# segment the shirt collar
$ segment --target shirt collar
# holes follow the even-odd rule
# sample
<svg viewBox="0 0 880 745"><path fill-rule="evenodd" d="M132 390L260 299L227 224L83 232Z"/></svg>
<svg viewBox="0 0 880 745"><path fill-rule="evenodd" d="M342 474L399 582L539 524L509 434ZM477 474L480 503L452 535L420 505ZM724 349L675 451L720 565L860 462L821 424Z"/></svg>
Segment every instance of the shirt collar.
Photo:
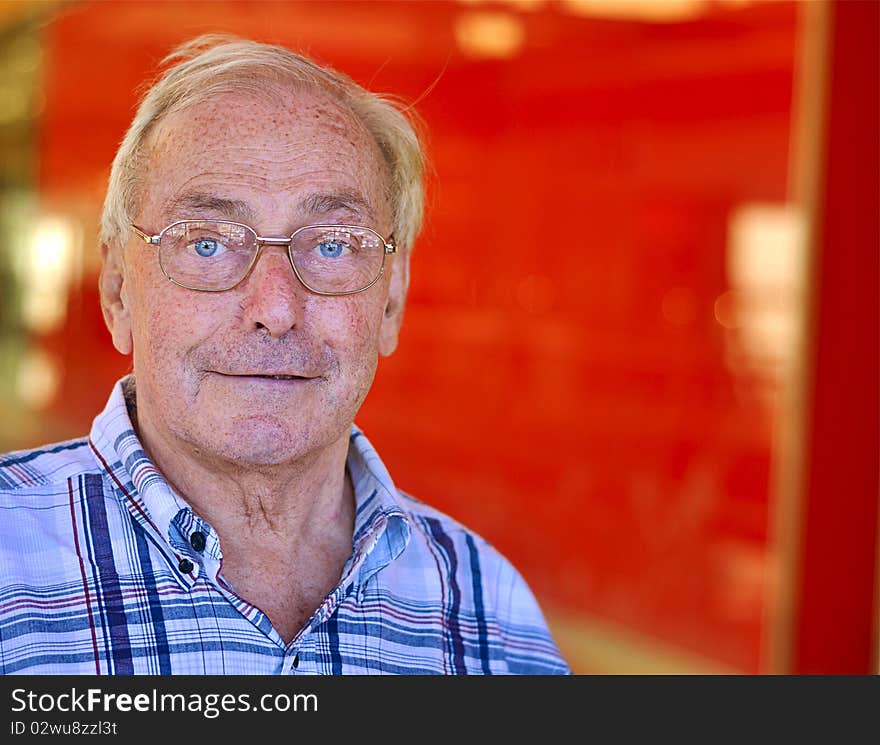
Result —
<svg viewBox="0 0 880 745"><path fill-rule="evenodd" d="M145 453L132 424L132 416L136 411L134 376L128 375L115 384L105 408L94 420L90 435L90 444L99 462L116 486L116 493L136 521L161 540L164 553L184 584L192 586L197 572L182 573L179 567L186 545L181 535L183 526L196 526L210 537L205 551L220 560L220 545L210 539L213 530L193 513L183 498L176 494ZM398 491L376 451L359 428L352 424L347 462L354 489L356 509L351 555L343 572L343 585L347 580L362 588L372 576L399 556L407 546L410 536L410 527L406 512L401 506Z"/></svg>
<svg viewBox="0 0 880 745"><path fill-rule="evenodd" d="M359 555L363 557L356 583L362 590L373 575L399 556L405 549L410 539L411 529L407 514L400 503L400 496L384 464L376 451L362 431L353 423L351 430L347 464L355 491L356 511L353 538L353 561L357 563Z"/></svg>
<svg viewBox="0 0 880 745"><path fill-rule="evenodd" d="M133 426L131 415L136 412L134 376L126 376L115 384L105 408L94 420L90 436L91 446L122 494L126 506L138 522L149 527L170 543L169 530L172 521L181 509L187 509L186 503L176 495L145 453Z"/></svg>

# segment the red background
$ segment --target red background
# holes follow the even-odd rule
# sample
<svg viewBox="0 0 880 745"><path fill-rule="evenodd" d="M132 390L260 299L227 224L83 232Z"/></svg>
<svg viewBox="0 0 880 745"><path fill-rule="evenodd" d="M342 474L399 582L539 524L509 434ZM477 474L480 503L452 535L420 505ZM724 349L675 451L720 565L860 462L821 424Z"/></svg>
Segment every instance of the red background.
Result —
<svg viewBox="0 0 880 745"><path fill-rule="evenodd" d="M795 3L707 4L698 17L663 24L572 15L558 2L523 10L503 4L374 2L296 3L130 3L80 3L55 17L45 30L44 107L39 138L39 191L49 209L78 204L93 238L111 159L134 110L138 88L175 43L203 31L224 31L290 45L342 70L366 86L417 101L432 165L425 230L414 251L412 284L400 350L384 362L358 422L377 446L400 487L443 509L484 535L513 560L532 586L551 619L599 619L749 673L761 669L772 561L768 541L775 410L764 394L774 384L756 372L733 372L726 356L731 334L716 318L715 301L731 287L726 267L731 214L744 203L786 203L799 9ZM63 384L45 414L58 438L82 433L129 362L113 351L98 308L94 271L72 293L65 326L41 341L63 369ZM457 46L454 27L462 15L477 10L510 13L526 32L518 54L504 60L470 59Z"/></svg>

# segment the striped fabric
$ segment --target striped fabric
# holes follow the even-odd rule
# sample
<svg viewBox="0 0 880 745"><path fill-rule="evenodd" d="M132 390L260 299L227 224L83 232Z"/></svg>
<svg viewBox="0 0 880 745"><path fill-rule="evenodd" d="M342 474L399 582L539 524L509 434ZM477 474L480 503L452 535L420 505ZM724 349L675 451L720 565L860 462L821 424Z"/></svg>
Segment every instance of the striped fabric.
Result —
<svg viewBox="0 0 880 745"><path fill-rule="evenodd" d="M378 455L357 427L352 427L348 464L355 487L357 509L352 552L339 583L289 645L285 644L264 613L235 594L220 575L221 546L216 532L175 495L143 452L128 416L123 381L117 383L105 410L95 419L90 437L0 456L0 673L14 674L561 674L569 672L551 637L536 601L521 576L491 545L446 516L396 489ZM206 538L199 552L189 538L198 531Z"/></svg>

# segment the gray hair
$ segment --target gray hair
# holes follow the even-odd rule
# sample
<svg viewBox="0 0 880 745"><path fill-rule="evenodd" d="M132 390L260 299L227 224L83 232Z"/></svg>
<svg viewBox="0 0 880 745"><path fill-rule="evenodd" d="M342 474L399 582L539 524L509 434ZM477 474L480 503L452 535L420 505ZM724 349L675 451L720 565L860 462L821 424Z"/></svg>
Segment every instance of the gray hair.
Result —
<svg viewBox="0 0 880 745"><path fill-rule="evenodd" d="M145 94L114 158L101 220L101 242L111 248L123 246L130 235L130 224L136 214L141 193L144 149L149 133L164 116L196 104L209 96L233 91L264 93L266 82L284 86L296 85L323 90L331 94L360 120L375 139L388 166L388 197L392 210L393 235L403 250L411 248L421 226L424 198L425 158L413 124L395 99L367 91L346 75L312 61L283 47L220 35L203 35L180 45L160 63L168 68Z"/></svg>

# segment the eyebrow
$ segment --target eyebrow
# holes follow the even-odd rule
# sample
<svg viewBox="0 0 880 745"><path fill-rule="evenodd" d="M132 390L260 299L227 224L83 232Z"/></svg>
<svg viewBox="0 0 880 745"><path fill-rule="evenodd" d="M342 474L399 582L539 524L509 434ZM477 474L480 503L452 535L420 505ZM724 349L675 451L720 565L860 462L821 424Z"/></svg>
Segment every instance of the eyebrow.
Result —
<svg viewBox="0 0 880 745"><path fill-rule="evenodd" d="M329 193L321 193L317 192L306 195L298 203L299 210L306 214L317 215L324 215L335 212L342 211L351 213L360 217L365 217L370 220L374 220L374 213L370 203L357 193L353 191L340 191Z"/></svg>
<svg viewBox="0 0 880 745"><path fill-rule="evenodd" d="M209 214L225 218L234 217L243 222L253 220L255 216L251 207L245 201L223 198L208 193L196 192L179 196L168 204L168 211L172 214L184 213L184 216L192 216Z"/></svg>
<svg viewBox="0 0 880 745"><path fill-rule="evenodd" d="M234 218L242 222L251 222L256 219L254 211L246 201L224 198L205 192L193 192L176 197L167 204L167 211L173 215L182 215L183 217L214 216L220 219ZM319 216L341 211L370 220L374 220L374 213L370 203L356 192L346 190L335 192L314 192L306 195L296 204L300 213Z"/></svg>

